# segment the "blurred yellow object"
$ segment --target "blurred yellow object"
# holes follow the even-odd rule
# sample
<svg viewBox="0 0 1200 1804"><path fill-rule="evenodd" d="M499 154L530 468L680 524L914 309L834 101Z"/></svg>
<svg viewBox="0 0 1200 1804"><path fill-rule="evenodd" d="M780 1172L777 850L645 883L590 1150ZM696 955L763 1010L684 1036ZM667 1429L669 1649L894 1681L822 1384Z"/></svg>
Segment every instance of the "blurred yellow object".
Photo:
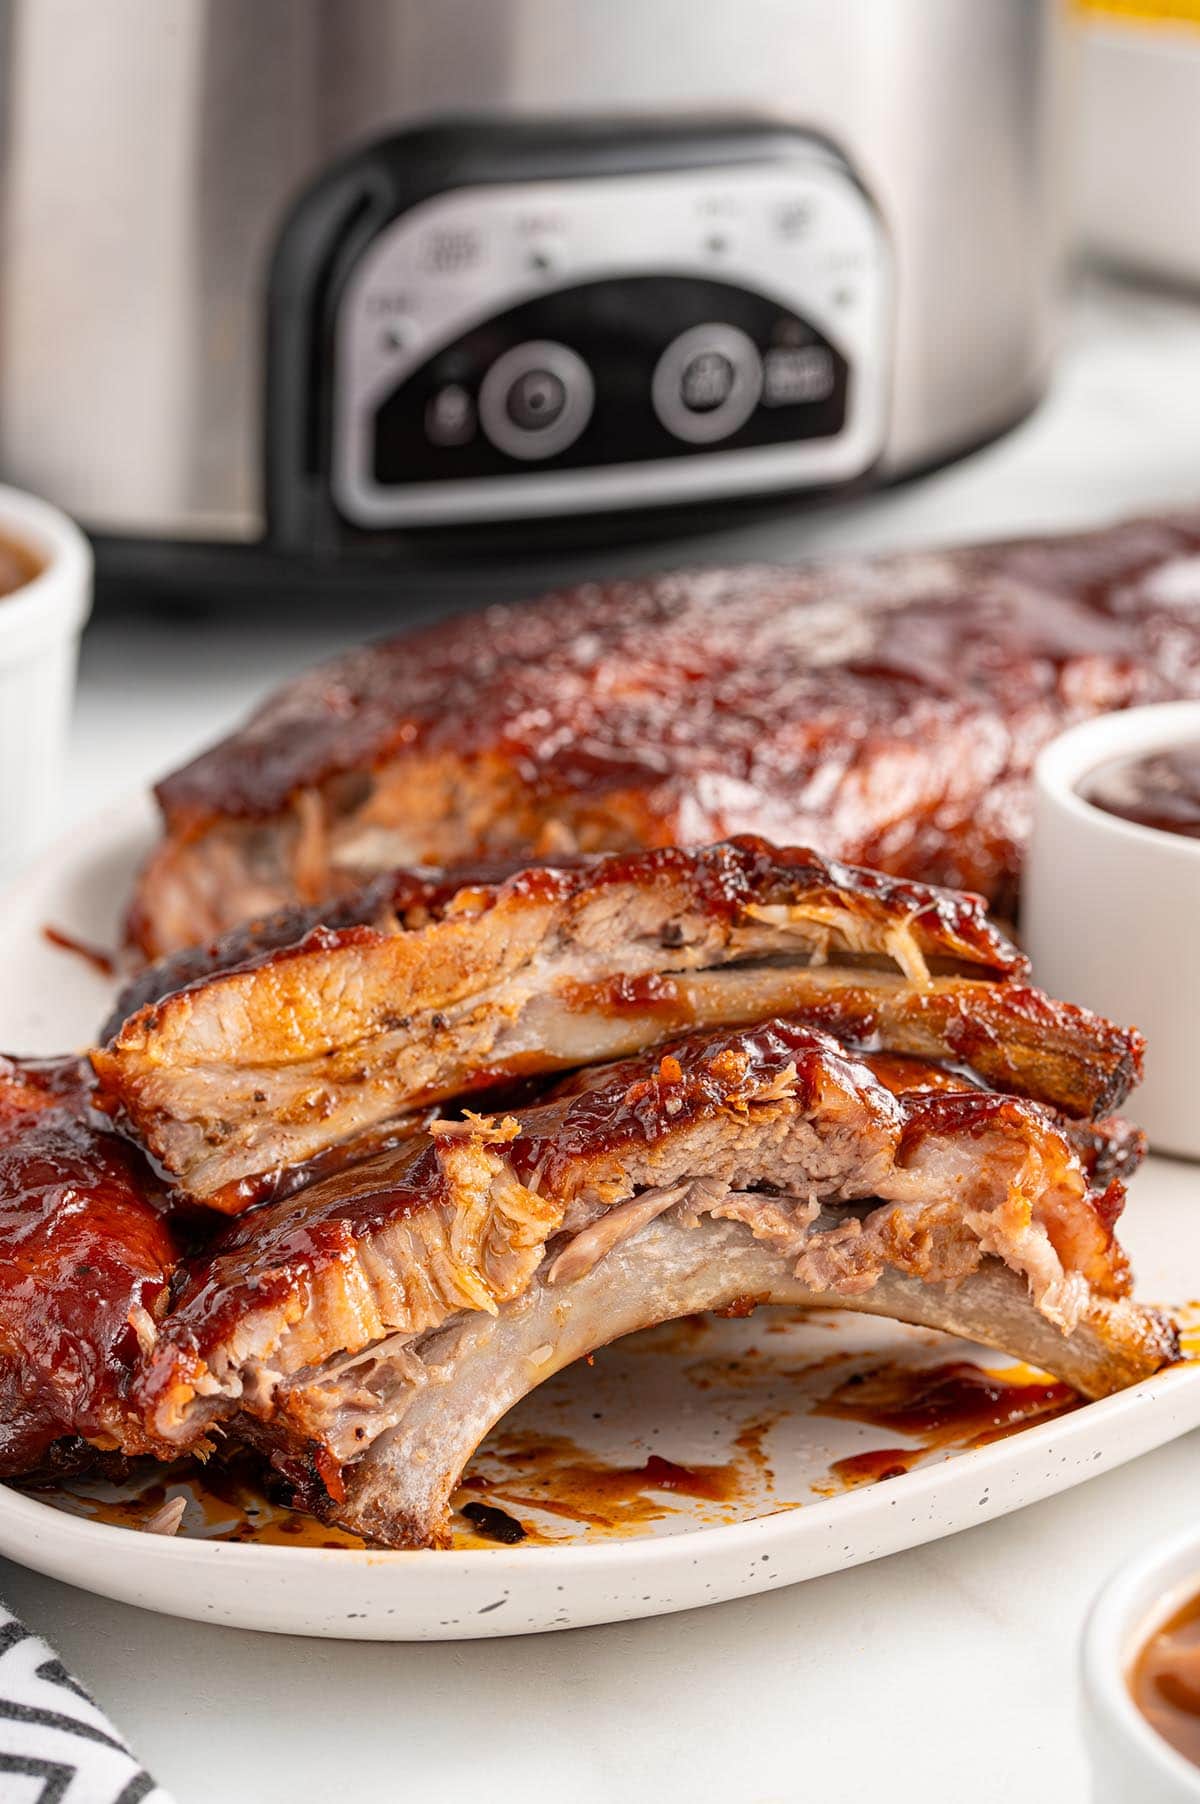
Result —
<svg viewBox="0 0 1200 1804"><path fill-rule="evenodd" d="M1080 30L1080 133L1078 219L1085 244L1103 259L1174 282L1200 286L1200 0L1075 0Z"/></svg>
<svg viewBox="0 0 1200 1804"><path fill-rule="evenodd" d="M1079 10L1091 14L1108 16L1152 26L1167 25L1180 25L1200 27L1200 0L1076 0Z"/></svg>

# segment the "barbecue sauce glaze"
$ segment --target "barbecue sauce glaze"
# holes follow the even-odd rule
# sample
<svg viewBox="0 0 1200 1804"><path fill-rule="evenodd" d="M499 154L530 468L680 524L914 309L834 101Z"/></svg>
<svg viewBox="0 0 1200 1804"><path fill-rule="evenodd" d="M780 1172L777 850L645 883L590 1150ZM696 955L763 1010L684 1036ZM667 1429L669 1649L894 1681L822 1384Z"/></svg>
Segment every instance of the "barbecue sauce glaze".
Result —
<svg viewBox="0 0 1200 1804"><path fill-rule="evenodd" d="M1159 752L1110 762L1092 773L1081 790L1083 798L1102 811L1135 824L1194 839L1200 839L1200 741Z"/></svg>
<svg viewBox="0 0 1200 1804"><path fill-rule="evenodd" d="M1200 1766L1200 1595L1194 1596L1180 1609L1142 1646L1129 1681L1134 1701L1146 1720L1184 1757Z"/></svg>
<svg viewBox="0 0 1200 1804"><path fill-rule="evenodd" d="M0 538L0 599L8 595L33 579L39 572L40 564L31 552L9 540Z"/></svg>

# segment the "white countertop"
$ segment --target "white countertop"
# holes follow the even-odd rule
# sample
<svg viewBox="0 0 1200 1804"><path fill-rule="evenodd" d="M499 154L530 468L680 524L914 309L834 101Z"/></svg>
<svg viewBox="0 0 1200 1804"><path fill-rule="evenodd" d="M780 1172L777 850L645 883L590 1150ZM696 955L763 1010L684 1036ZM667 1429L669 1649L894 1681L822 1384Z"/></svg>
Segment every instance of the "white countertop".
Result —
<svg viewBox="0 0 1200 1804"><path fill-rule="evenodd" d="M786 1591L654 1621L521 1640L394 1646L279 1639L177 1622L99 1600L0 1562L0 1594L53 1641L181 1804L266 1804L479 1792L497 1804L545 1795L583 1804L658 1800L677 1791L744 1804L853 1800L1073 1801L1087 1796L1076 1704L1075 1651L1087 1604L1101 1579L1122 1557L1194 1520L1200 1433L1066 1495L931 1546ZM1077 524L1200 496L1200 304L1095 283L1075 303L1054 392L1033 419L1001 443L932 478L838 511L760 527L692 548L689 556L794 557L825 549L884 547ZM87 639L62 824L83 819L195 750L281 675L391 622L359 612L333 620L96 620Z"/></svg>

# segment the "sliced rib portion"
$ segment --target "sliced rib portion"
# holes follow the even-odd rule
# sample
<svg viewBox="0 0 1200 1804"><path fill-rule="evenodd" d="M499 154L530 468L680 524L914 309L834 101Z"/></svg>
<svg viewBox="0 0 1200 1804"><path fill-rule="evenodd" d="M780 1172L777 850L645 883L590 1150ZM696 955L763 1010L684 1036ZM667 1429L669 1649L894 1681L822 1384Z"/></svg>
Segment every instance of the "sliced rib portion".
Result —
<svg viewBox="0 0 1200 1804"><path fill-rule="evenodd" d="M178 1249L156 1199L157 1186L136 1151L105 1130L89 1108L90 1074L85 1061L21 1062L0 1058L0 1476L29 1472L85 1441L93 1448L141 1454L156 1445L129 1399L130 1382L144 1351L152 1344L167 1301Z"/></svg>
<svg viewBox="0 0 1200 1804"><path fill-rule="evenodd" d="M562 1095L498 1124L471 1117L239 1221L195 1264L149 1360L140 1393L154 1437L182 1449L202 1444L219 1425L256 1441L301 1485L310 1507L394 1545L435 1543L444 1533L444 1503L479 1433L520 1394L580 1351L648 1323L734 1299L835 1302L950 1327L960 1325L1098 1395L1149 1374L1173 1354L1171 1329L1128 1299L1128 1274L1112 1234L1120 1187L1097 1196L1051 1116L1038 1105L977 1090L905 1089L889 1063L883 1080L821 1031L779 1019L745 1031L688 1038L665 1053L574 1076ZM433 1387L464 1424L437 1427ZM412 1458L432 1469L402 1482L412 1425Z"/></svg>
<svg viewBox="0 0 1200 1804"><path fill-rule="evenodd" d="M1118 1106L1140 1071L1139 1036L1024 987L1022 956L988 924L979 901L831 863L812 853L745 839L697 851L667 850L527 869L498 884L472 880L448 889L403 872L362 898L361 919L315 928L290 946L263 951L226 970L219 945L210 956L211 975L142 1004L93 1058L106 1105L125 1120L182 1192L232 1214L270 1193L328 1148L437 1101L543 1072L612 1060L689 1030L802 1013L850 1046L958 1061L995 1088L1032 1097L1083 1120Z"/></svg>
<svg viewBox="0 0 1200 1804"><path fill-rule="evenodd" d="M1200 623L1195 604L1200 517L1145 519L1068 537L778 569L690 571L579 589L523 605L496 607L356 650L282 688L239 730L158 786L165 836L142 875L130 919L131 938L152 958L298 899L309 903L344 893L373 871L404 864L703 842L746 831L817 846L832 855L1011 901L1029 821L1029 774L1038 749L1070 720L1142 702L1200 694Z"/></svg>

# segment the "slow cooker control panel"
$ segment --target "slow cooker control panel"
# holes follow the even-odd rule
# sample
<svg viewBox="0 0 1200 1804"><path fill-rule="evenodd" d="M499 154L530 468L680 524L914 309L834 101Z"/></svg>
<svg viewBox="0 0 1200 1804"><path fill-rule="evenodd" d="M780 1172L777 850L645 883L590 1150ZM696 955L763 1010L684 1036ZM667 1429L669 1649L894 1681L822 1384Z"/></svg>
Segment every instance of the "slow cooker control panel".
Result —
<svg viewBox="0 0 1200 1804"><path fill-rule="evenodd" d="M419 201L385 224L361 251L340 291L333 328L330 479L335 507L349 525L370 530L641 506L846 482L868 469L883 449L887 418L891 276L885 232L871 202L839 156L815 139L810 154L731 166L463 185Z"/></svg>

